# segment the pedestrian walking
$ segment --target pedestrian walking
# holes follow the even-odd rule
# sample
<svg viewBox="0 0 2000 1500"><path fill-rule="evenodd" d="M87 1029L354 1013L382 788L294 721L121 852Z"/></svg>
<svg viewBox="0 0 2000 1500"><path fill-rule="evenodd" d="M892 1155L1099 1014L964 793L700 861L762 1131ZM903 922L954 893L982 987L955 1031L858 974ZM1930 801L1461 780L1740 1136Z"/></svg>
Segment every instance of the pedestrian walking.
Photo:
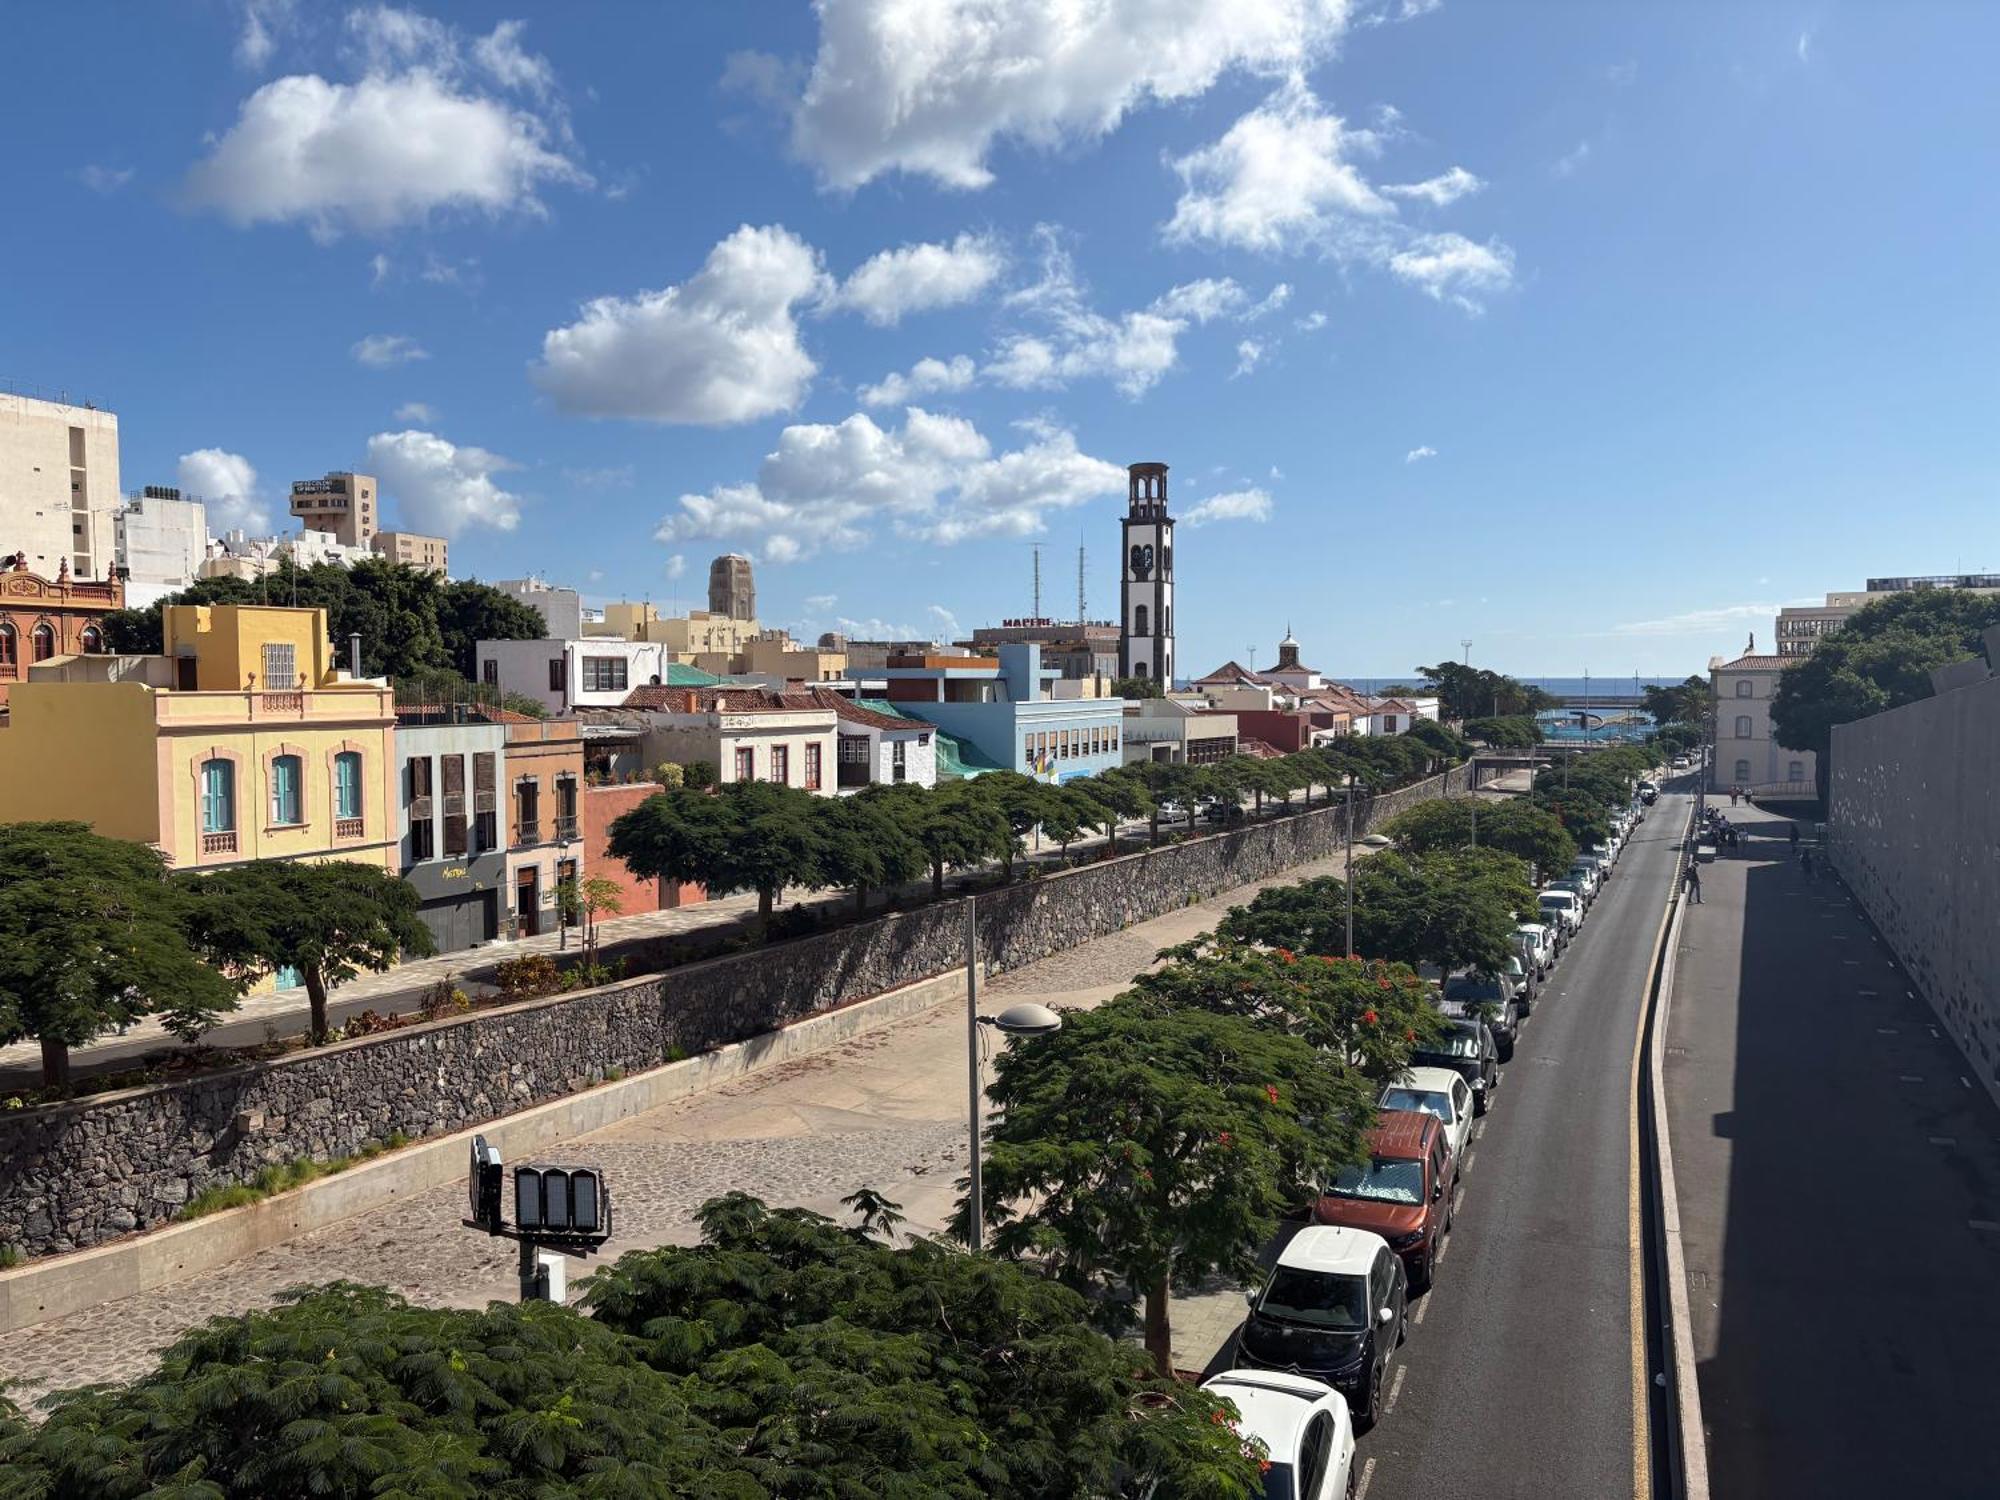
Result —
<svg viewBox="0 0 2000 1500"><path fill-rule="evenodd" d="M1730 793L1731 801L1731 805L1734 806L1738 804L1740 789L1733 786Z"/></svg>
<svg viewBox="0 0 2000 1500"><path fill-rule="evenodd" d="M1800 858L1801 868L1806 880L1811 883L1815 878L1815 863L1812 852L1809 848L1802 850Z"/></svg>
<svg viewBox="0 0 2000 1500"><path fill-rule="evenodd" d="M1800 843L1800 834L1796 822L1789 824L1789 838L1791 847L1795 854L1798 850Z"/></svg>
<svg viewBox="0 0 2000 1500"><path fill-rule="evenodd" d="M1690 904L1703 904L1700 875L1696 865L1691 861L1685 868L1683 878Z"/></svg>

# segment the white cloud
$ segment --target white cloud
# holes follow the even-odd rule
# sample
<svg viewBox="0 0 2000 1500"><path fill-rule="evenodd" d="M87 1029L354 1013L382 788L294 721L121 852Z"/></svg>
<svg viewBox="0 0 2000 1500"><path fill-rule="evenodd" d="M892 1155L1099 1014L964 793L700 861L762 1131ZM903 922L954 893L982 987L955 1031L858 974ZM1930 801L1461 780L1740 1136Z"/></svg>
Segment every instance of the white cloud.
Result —
<svg viewBox="0 0 2000 1500"><path fill-rule="evenodd" d="M1407 451L1405 459L1406 464L1414 464L1437 456L1437 450L1427 445L1423 445Z"/></svg>
<svg viewBox="0 0 2000 1500"><path fill-rule="evenodd" d="M1007 263L998 242L989 236L961 233L951 244L917 243L878 253L860 266L847 280L837 296L837 305L859 311L872 325L892 326L907 314L961 304L980 296L999 276Z"/></svg>
<svg viewBox="0 0 2000 1500"><path fill-rule="evenodd" d="M1043 423L1026 424L1027 443L999 454L971 422L909 407L900 430L883 428L863 413L837 423L786 426L752 482L720 486L700 494L684 494L654 534L665 543L709 537L752 548L765 563L793 562L821 551L859 548L884 526L899 535L941 544L990 535L1025 536L1041 531L1048 512L1124 492L1125 470L1079 452L1069 431Z"/></svg>
<svg viewBox="0 0 2000 1500"><path fill-rule="evenodd" d="M1552 174L1559 178L1567 178L1580 169L1589 158L1592 152L1591 144L1588 140L1580 142L1571 150L1558 159L1551 167Z"/></svg>
<svg viewBox="0 0 2000 1500"><path fill-rule="evenodd" d="M134 169L127 168L119 169L91 163L78 170L77 176L82 183L92 191L102 195L115 193L129 182L135 174Z"/></svg>
<svg viewBox="0 0 2000 1500"><path fill-rule="evenodd" d="M385 495L396 500L400 525L417 532L453 537L468 527L483 526L502 531L514 530L519 521L519 497L496 484L493 475L518 467L513 462L481 448L457 445L426 430L406 430L372 435L367 443L367 460Z"/></svg>
<svg viewBox="0 0 2000 1500"><path fill-rule="evenodd" d="M901 0L820 0L820 47L791 123L793 147L832 186L852 190L891 170L925 175L950 188L980 188L992 181L988 151L1002 137L1045 149L1105 135L1142 104L1197 98L1231 69L1274 74L1303 68L1329 52L1347 24L1348 0L1105 0L1085 6L1070 0L947 0L918 8Z"/></svg>
<svg viewBox="0 0 2000 1500"><path fill-rule="evenodd" d="M204 448L179 456L177 471L178 484L186 496L204 501L209 529L218 534L237 528L260 534L269 528L269 511L259 491L257 471L245 456L217 448Z"/></svg>
<svg viewBox="0 0 2000 1500"><path fill-rule="evenodd" d="M429 353L412 338L401 334L370 334L357 341L350 349L351 356L364 366L380 369L429 358Z"/></svg>
<svg viewBox="0 0 2000 1500"><path fill-rule="evenodd" d="M942 605L933 604L926 607L926 616L939 639L949 640L961 634L961 628L956 616Z"/></svg>
<svg viewBox="0 0 2000 1500"><path fill-rule="evenodd" d="M1798 60L1802 65L1810 63L1810 56L1814 33L1810 30L1804 30L1798 36L1795 49Z"/></svg>
<svg viewBox="0 0 2000 1500"><path fill-rule="evenodd" d="M636 468L632 463L599 467L564 468L562 472L564 478L571 483L580 487L596 489L628 488L636 481Z"/></svg>
<svg viewBox="0 0 2000 1500"><path fill-rule="evenodd" d="M469 257L462 261L445 260L430 252L426 252L424 263L418 274L420 279L428 284L461 287L475 287L481 279L478 268L480 263L476 257Z"/></svg>
<svg viewBox="0 0 2000 1500"><path fill-rule="evenodd" d="M398 406L393 413L395 420L402 422L411 422L429 425L434 424L439 420L439 414L436 409L420 401L411 401Z"/></svg>
<svg viewBox="0 0 2000 1500"><path fill-rule="evenodd" d="M1288 283L1280 282L1275 285L1270 293L1261 301L1252 307L1243 315L1245 321L1254 321L1281 310L1289 301L1292 295L1292 288Z"/></svg>
<svg viewBox="0 0 2000 1500"><path fill-rule="evenodd" d="M1170 163L1183 181L1183 191L1164 233L1171 242L1199 242L1260 251L1293 251L1312 245L1348 254L1362 250L1380 234L1372 225L1394 215L1394 206L1378 194L1343 156L1349 150L1367 146L1368 140L1348 132L1340 118L1325 112L1304 82L1295 76L1256 109L1240 117L1219 140Z"/></svg>
<svg viewBox="0 0 2000 1500"><path fill-rule="evenodd" d="M1304 332L1315 332L1325 327L1328 321L1327 315L1322 311L1315 311L1295 321L1296 328Z"/></svg>
<svg viewBox="0 0 2000 1500"><path fill-rule="evenodd" d="M665 566L665 575L670 580L677 580L684 576L687 568L686 557L682 554L676 553L669 557Z"/></svg>
<svg viewBox="0 0 2000 1500"><path fill-rule="evenodd" d="M930 357L921 358L907 374L892 371L878 383L861 387L857 395L863 404L873 407L891 407L904 405L912 399L936 392L955 392L971 387L977 370L974 362L969 356L959 355L945 361Z"/></svg>
<svg viewBox="0 0 2000 1500"><path fill-rule="evenodd" d="M1761 620L1772 619L1784 605L1779 603L1745 603L1695 610L1664 618L1621 623L1612 628L1614 634L1624 635L1667 636L1718 631ZM1808 599L1801 602L1810 604L1817 601Z"/></svg>
<svg viewBox="0 0 2000 1500"><path fill-rule="evenodd" d="M1380 190L1385 195L1407 199L1421 200L1441 208L1459 199L1481 191L1487 185L1479 177L1462 167L1454 166L1442 174L1416 183L1384 185Z"/></svg>
<svg viewBox="0 0 2000 1500"><path fill-rule="evenodd" d="M187 175L187 198L194 206L214 209L235 224L304 223L322 240L351 229L372 233L423 222L442 211L541 213L537 191L545 184L589 185L589 177L566 152L567 132L558 112L535 113L475 87L461 58L456 35L434 20L380 6L350 14L348 25L366 60L363 75L353 83L334 82L315 74L288 75L263 85L242 103L237 119ZM490 73L492 57L520 57L517 23L507 22L473 46L476 57ZM516 64L502 85L545 95L549 86L545 67L537 86L525 64Z"/></svg>
<svg viewBox="0 0 2000 1500"><path fill-rule="evenodd" d="M1435 12L1442 7L1443 0L1380 0L1379 7L1361 12L1356 17L1356 24L1363 26L1377 26L1410 21Z"/></svg>
<svg viewBox="0 0 2000 1500"><path fill-rule="evenodd" d="M1243 376L1253 372L1262 361L1268 350L1264 342L1252 339L1246 339L1239 342L1237 349L1237 364L1232 374L1232 378Z"/></svg>
<svg viewBox="0 0 2000 1500"><path fill-rule="evenodd" d="M833 594L816 594L805 597L804 603L807 609L815 614L819 614L833 609L838 602L838 596Z"/></svg>
<svg viewBox="0 0 2000 1500"><path fill-rule="evenodd" d="M1478 296L1504 290L1512 284L1513 252L1498 241L1483 245L1455 233L1420 236L1390 258L1389 269L1399 278L1419 288L1435 300L1448 299L1471 314L1483 310Z"/></svg>
<svg viewBox="0 0 2000 1500"><path fill-rule="evenodd" d="M1272 498L1260 487L1250 487L1242 490L1220 494L1202 501L1179 517L1181 524L1196 528L1221 521L1244 520L1262 522L1268 520L1272 512Z"/></svg>
<svg viewBox="0 0 2000 1500"><path fill-rule="evenodd" d="M1034 328L1005 335L981 375L1013 389L1059 388L1081 378L1110 379L1122 393L1136 398L1179 364L1178 338L1190 325L1243 314L1249 297L1234 280L1210 278L1175 286L1144 309L1109 318L1090 307L1060 237L1050 226L1038 226L1036 236L1042 252L1042 275L1037 282L1013 294L1008 301Z"/></svg>
<svg viewBox="0 0 2000 1500"><path fill-rule="evenodd" d="M276 46L277 32L289 22L294 0L243 0L243 25L234 53L237 63L247 69L259 69L268 61Z"/></svg>
<svg viewBox="0 0 2000 1500"><path fill-rule="evenodd" d="M578 321L545 334L542 358L530 368L533 379L565 413L706 426L738 423L793 409L803 398L818 367L800 342L794 308L822 299L830 289L816 250L780 226L744 226L713 247L701 271L681 285L624 297L608 296L587 302Z"/></svg>
<svg viewBox="0 0 2000 1500"><path fill-rule="evenodd" d="M394 265L386 254L378 252L371 257L369 262L371 274L370 289L379 288L391 273Z"/></svg>
<svg viewBox="0 0 2000 1500"><path fill-rule="evenodd" d="M545 58L526 52L518 42L527 22L519 20L502 20L491 33L476 40L472 49L474 61L502 87L526 92L540 99L552 98L556 86L552 68Z"/></svg>

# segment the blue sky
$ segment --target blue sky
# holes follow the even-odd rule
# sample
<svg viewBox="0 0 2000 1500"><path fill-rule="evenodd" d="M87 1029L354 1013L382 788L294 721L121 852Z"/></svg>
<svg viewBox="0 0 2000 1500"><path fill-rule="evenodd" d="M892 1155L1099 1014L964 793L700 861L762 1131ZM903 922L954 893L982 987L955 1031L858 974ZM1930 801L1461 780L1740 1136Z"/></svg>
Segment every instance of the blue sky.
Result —
<svg viewBox="0 0 2000 1500"><path fill-rule="evenodd" d="M290 0L14 7L10 50L50 65L20 71L11 96L0 379L89 395L120 413L125 486L181 480L234 517L281 516L287 482L341 466L379 473L391 520L452 535L456 571L494 578L536 571L597 597L698 603L709 556L733 548L757 556L761 615L799 629L950 631L1029 611L1030 544L1041 542L1048 609L1073 611L1076 547L1087 545L1090 613L1112 615L1124 463L1172 464L1183 666L1271 654L1288 621L1325 671L1387 677L1459 652L1522 675L1680 674L1769 631L1774 607L1882 574L2000 566L1996 496L1991 61L2000 10L1971 4L1531 4L1409 0L1109 0L1064 33L1055 0L952 0L913 27L889 1L347 10Z"/></svg>

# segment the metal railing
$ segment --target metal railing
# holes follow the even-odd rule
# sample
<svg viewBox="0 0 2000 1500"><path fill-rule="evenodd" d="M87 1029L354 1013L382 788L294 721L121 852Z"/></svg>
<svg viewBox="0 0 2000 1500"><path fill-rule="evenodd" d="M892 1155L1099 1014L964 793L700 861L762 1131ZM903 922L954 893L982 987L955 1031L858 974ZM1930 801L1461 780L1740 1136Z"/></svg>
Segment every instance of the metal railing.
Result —
<svg viewBox="0 0 2000 1500"><path fill-rule="evenodd" d="M558 816L553 821L555 838L559 840L572 839L578 837L578 826L576 816Z"/></svg>
<svg viewBox="0 0 2000 1500"><path fill-rule="evenodd" d="M517 844L532 844L541 842L540 822L536 821L523 821L518 825Z"/></svg>

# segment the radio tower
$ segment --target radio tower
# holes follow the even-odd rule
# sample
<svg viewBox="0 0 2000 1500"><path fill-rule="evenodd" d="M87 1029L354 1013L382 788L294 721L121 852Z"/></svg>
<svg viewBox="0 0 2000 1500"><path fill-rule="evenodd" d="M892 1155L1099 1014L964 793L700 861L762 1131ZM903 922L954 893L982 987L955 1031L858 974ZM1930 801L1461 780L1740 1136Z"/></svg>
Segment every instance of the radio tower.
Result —
<svg viewBox="0 0 2000 1500"><path fill-rule="evenodd" d="M1077 580L1077 621L1080 632L1086 622L1086 602L1085 579L1086 551L1084 546L1080 544L1078 551Z"/></svg>
<svg viewBox="0 0 2000 1500"><path fill-rule="evenodd" d="M1033 558L1033 606L1032 615L1034 619L1039 620L1041 616L1040 546L1035 544L1032 548Z"/></svg>

